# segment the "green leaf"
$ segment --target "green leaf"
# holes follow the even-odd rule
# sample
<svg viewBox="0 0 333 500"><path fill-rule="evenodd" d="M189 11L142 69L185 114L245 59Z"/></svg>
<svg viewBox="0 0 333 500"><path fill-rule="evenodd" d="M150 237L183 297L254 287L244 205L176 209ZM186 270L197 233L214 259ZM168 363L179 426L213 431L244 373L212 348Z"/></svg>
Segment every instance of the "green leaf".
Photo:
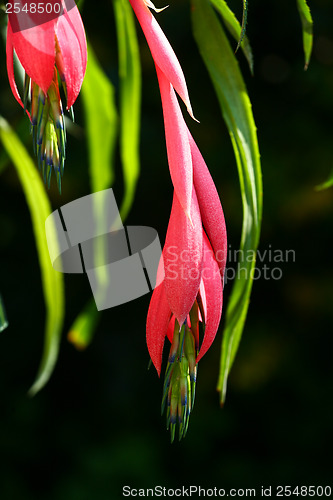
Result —
<svg viewBox="0 0 333 500"><path fill-rule="evenodd" d="M0 295L0 332L2 332L8 325L8 323L4 306L1 294Z"/></svg>
<svg viewBox="0 0 333 500"><path fill-rule="evenodd" d="M116 0L113 2L115 13L118 43L120 90L120 150L124 179L125 190L124 197L120 210L121 220L125 219L131 208L134 199L135 191L140 169L139 152L140 126L141 90L141 70L139 50L133 12L128 0Z"/></svg>
<svg viewBox="0 0 333 500"><path fill-rule="evenodd" d="M115 163L115 155L118 127L118 120L114 88L111 82L105 74L98 61L91 46L88 41L88 51L89 55L87 69L81 92L84 104L89 158L90 184L92 192L102 191L109 188L114 181ZM98 323L98 313L94 301L90 300L74 321L66 338L78 349L83 349L89 345L93 337ZM104 229L104 208L103 203L97 203L94 208L95 214L95 223ZM101 240L97 240L96 257L102 261L106 261L106 255L107 249ZM103 269L99 268L98 276L101 291L103 284Z"/></svg>
<svg viewBox="0 0 333 500"><path fill-rule="evenodd" d="M40 265L44 297L46 305L46 319L44 351L36 379L29 392L31 396L35 394L49 381L57 359L64 317L64 283L63 274L56 271L52 267L46 239L45 226L45 221L51 212L51 207L42 181L33 161L17 136L4 119L0 117L0 138L15 167L25 195L31 216Z"/></svg>
<svg viewBox="0 0 333 500"><path fill-rule="evenodd" d="M248 11L248 0L243 0L243 13L242 18L241 31L240 38L238 42L237 47L235 52L237 52L241 44L246 32L246 28Z"/></svg>
<svg viewBox="0 0 333 500"><path fill-rule="evenodd" d="M87 304L83 310L77 317L73 323L69 331L68 336L68 340L79 350L84 350L91 342L93 338L100 316L100 314L96 307L94 300L90 300Z"/></svg>
<svg viewBox="0 0 333 500"><path fill-rule="evenodd" d="M321 184L316 186L316 190L320 191L321 190L327 189L333 186L333 168L329 177L325 182Z"/></svg>
<svg viewBox="0 0 333 500"><path fill-rule="evenodd" d="M305 65L304 69L306 70L309 64L312 51L313 39L313 22L310 10L305 0L297 0L297 5L300 15L302 24L303 38L303 45L305 60Z"/></svg>
<svg viewBox="0 0 333 500"><path fill-rule="evenodd" d="M225 0L211 0L212 5L218 10L222 17L224 23L226 27L232 36L237 42L241 48L248 62L251 73L253 75L253 55L251 47L248 38L244 35L245 25L243 30L243 23L241 27L239 22L227 4ZM245 24L246 20L246 19L242 20ZM244 8L244 12L248 12Z"/></svg>
<svg viewBox="0 0 333 500"><path fill-rule="evenodd" d="M229 130L236 159L239 176L243 208L243 222L237 278L233 286L226 314L226 321L223 339L218 389L221 393L221 403L225 401L228 376L238 348L244 326L248 308L253 279L253 273L255 266L255 258L260 232L262 208L262 185L260 159L256 130L249 97L236 59L220 23L208 0L192 0L192 18L195 38L211 78L220 103L223 116ZM249 259L249 254L253 259Z"/></svg>
<svg viewBox="0 0 333 500"><path fill-rule="evenodd" d="M88 42L88 55L89 53L87 68L81 91L84 105L88 147L89 157L89 166L91 187L93 192L101 191L108 188L112 185L114 178L114 162L117 134L117 124L118 120L115 99L115 92L112 84L105 74L96 58L91 46Z"/></svg>
<svg viewBox="0 0 333 500"><path fill-rule="evenodd" d="M27 116L22 116L22 118L16 126L15 128L16 130L16 134L20 137L22 142L26 145L27 143L31 141L31 136L29 130L29 126L27 126L28 120ZM10 163L10 159L5 149L2 149L2 151L0 151L0 174L7 168Z"/></svg>

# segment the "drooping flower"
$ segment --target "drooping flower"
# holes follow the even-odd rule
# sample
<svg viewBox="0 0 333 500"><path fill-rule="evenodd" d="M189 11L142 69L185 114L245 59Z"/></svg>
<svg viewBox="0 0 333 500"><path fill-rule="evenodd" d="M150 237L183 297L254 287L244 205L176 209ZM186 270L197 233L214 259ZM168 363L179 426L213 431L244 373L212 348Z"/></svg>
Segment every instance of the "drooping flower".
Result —
<svg viewBox="0 0 333 500"><path fill-rule="evenodd" d="M171 431L171 439L174 439L177 420L179 425L179 439L186 434L190 415L193 408L197 373L197 363L207 351L215 338L222 312L223 278L226 263L227 243L225 221L220 201L213 180L197 146L190 133L183 117L176 94L184 101L191 116L193 116L185 80L181 67L167 39L147 6L152 7L149 0L130 0L145 35L155 63L161 95L169 169L174 189L173 203L162 257L158 273L164 273L163 282L158 275L159 286L153 291L147 318L146 332L148 349L153 363L159 375L161 371L163 346L167 336L171 344L165 376L162 403L162 413L167 406L167 426ZM200 346L200 330L204 334Z"/></svg>
<svg viewBox="0 0 333 500"><path fill-rule="evenodd" d="M13 12L9 14L8 20L6 52L7 56L7 70L11 89L15 98L28 113L32 127L34 149L38 159L38 164L43 173L44 180L50 183L52 167L56 174L59 190L61 189L61 178L64 168L66 137L63 109L59 86L59 79L63 88L66 101L66 108L73 118L72 107L80 91L86 68L87 60L87 47L83 24L78 10L74 2L69 9L65 0L52 1L47 5L60 5L62 10L56 15L48 16L30 12L26 13L22 9L17 15ZM14 50L25 72L23 100L19 94L15 81L13 60Z"/></svg>

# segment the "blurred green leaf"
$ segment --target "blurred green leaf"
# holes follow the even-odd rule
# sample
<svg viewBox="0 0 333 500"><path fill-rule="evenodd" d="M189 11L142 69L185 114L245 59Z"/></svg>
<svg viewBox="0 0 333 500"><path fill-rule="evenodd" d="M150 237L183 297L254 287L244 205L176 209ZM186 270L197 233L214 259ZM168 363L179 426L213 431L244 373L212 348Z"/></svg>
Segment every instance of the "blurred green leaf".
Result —
<svg viewBox="0 0 333 500"><path fill-rule="evenodd" d="M30 211L39 259L45 303L47 312L46 316L45 339L43 355L36 379L29 392L31 396L35 394L49 381L57 359L64 317L64 281L63 274L56 271L52 268L46 240L45 221L51 212L51 207L41 178L31 158L17 136L4 119L0 117L0 138L17 171L27 202Z"/></svg>
<svg viewBox="0 0 333 500"><path fill-rule="evenodd" d="M316 186L316 190L320 191L321 190L327 189L333 186L333 168L332 171L328 179L328 180L321 184Z"/></svg>
<svg viewBox="0 0 333 500"><path fill-rule="evenodd" d="M68 336L68 340L79 350L84 350L91 342L93 338L100 316L100 314L96 307L95 301L91 300L87 304L83 310L77 317L73 323L69 331Z"/></svg>
<svg viewBox="0 0 333 500"><path fill-rule="evenodd" d="M297 5L300 15L302 24L303 38L303 45L305 60L305 65L304 69L306 70L309 64L312 51L313 39L313 22L310 10L307 4L306 0L297 0Z"/></svg>
<svg viewBox="0 0 333 500"><path fill-rule="evenodd" d="M29 121L27 116L22 116L22 118L15 127L16 132L17 136L19 136L23 144L26 145L29 140L29 144L30 143L31 137L29 130ZM5 170L10 163L10 159L5 149L2 149L2 151L0 151L0 174Z"/></svg>
<svg viewBox="0 0 333 500"><path fill-rule="evenodd" d="M239 345L247 313L253 278L252 274L255 266L255 255L259 239L261 222L262 206L262 185L260 161L256 129L253 117L250 100L236 59L220 23L208 0L192 0L192 18L195 38L204 61L207 67L220 103L221 109L230 134L238 168L243 208L243 225L237 274L237 278L234 283L226 314L226 322L224 331L218 389L221 393L221 403L225 401L228 376ZM253 257L252 262L249 258L249 254Z"/></svg>
<svg viewBox="0 0 333 500"><path fill-rule="evenodd" d="M251 47L248 39L245 35L243 28L227 4L225 0L211 0L212 5L218 10L222 17L224 23L226 27L232 36L239 44L248 62L251 73L253 75L253 55ZM243 16L244 21L245 23L245 16ZM244 8L244 12L246 12L245 7ZM244 29L245 31L245 24Z"/></svg>
<svg viewBox="0 0 333 500"><path fill-rule="evenodd" d="M0 332L2 332L8 325L8 323L4 306L1 294L0 295Z"/></svg>
<svg viewBox="0 0 333 500"><path fill-rule="evenodd" d="M84 105L89 157L90 180L93 193L109 188L112 184L114 179L114 159L117 135L117 113L115 99L115 92L112 84L105 74L95 56L91 46L88 42L88 55L89 53L87 68L81 91Z"/></svg>
<svg viewBox="0 0 333 500"><path fill-rule="evenodd" d="M84 104L89 158L90 181L92 192L102 191L109 188L114 181L115 163L115 154L118 126L118 120L114 88L111 82L105 74L98 61L91 46L88 41L88 51L89 55L87 69L81 92ZM92 298L74 321L66 338L78 349L84 349L91 342L97 326L99 313ZM104 204L94 206L95 214L95 224L104 227ZM102 261L101 253L105 255L107 250L100 238L94 251L98 253L98 258ZM98 275L101 281L103 280L102 271Z"/></svg>
<svg viewBox="0 0 333 500"><path fill-rule="evenodd" d="M113 2L115 13L118 43L120 88L120 150L124 179L125 189L124 198L120 210L120 215L124 221L131 208L134 199L135 191L140 169L139 150L140 128L141 100L141 72L140 57L133 12L128 0L116 0Z"/></svg>

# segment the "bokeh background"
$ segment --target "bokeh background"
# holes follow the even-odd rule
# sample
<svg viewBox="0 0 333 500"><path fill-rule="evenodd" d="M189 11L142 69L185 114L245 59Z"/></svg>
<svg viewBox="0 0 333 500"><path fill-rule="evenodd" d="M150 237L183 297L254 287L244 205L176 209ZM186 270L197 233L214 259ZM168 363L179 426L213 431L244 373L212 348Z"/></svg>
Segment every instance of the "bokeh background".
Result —
<svg viewBox="0 0 333 500"><path fill-rule="evenodd" d="M332 365L333 283L332 258L333 190L316 191L315 186L327 180L333 165L333 6L331 0L309 0L314 20L314 52L308 72L304 72L301 29L295 0L272 2L253 0L249 4L248 33L255 56L255 76L251 77L242 53L237 54L252 101L262 160L264 191L264 211L260 250L295 250L295 261L281 263L282 279L255 280L244 336L230 377L226 405L221 410L216 390L223 323L214 345L200 363L195 407L186 439L172 445L160 409L162 384L153 369L147 370L149 360L145 340L145 322L150 296L104 312L92 345L80 353L65 339L69 326L91 295L88 281L84 275L66 275L66 323L58 363L49 384L33 399L26 394L34 379L41 356L45 314L39 268L29 212L14 167L9 164L0 178L0 285L10 325L0 336L0 498L32 500L103 500L122 497L122 487L145 488L161 485L170 488L190 484L208 487L245 488L274 485L328 485L332 478ZM222 120L218 102L191 33L190 8L188 0L171 0L169 8L157 17L183 65L198 124L187 121L216 182L224 208L231 250L238 248L240 237L242 213L237 171L227 130ZM160 99L153 63L139 27L143 75L141 151L141 173L134 205L126 223L156 227L163 242L171 206L172 190L166 156ZM61 197L53 184L49 193L54 209L90 192L82 102L75 103L76 127L68 139L68 153ZM89 38L102 65L117 89L117 50L112 3L85 0L82 15ZM10 92L5 69L5 46L2 39L0 54L0 112L17 130L31 152L27 118L22 123L22 112ZM120 205L123 189L121 166L118 158L114 190ZM230 7L241 19L242 1L229 0ZM227 283L224 296L227 303L232 283Z"/></svg>

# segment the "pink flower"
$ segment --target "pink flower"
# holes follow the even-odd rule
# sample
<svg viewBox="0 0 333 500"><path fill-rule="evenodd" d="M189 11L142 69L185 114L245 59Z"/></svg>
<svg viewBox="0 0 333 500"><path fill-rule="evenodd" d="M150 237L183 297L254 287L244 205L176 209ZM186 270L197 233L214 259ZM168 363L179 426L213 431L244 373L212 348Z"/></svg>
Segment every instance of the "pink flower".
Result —
<svg viewBox="0 0 333 500"><path fill-rule="evenodd" d="M162 412L167 402L167 425L171 430L171 439L174 439L177 418L179 423L179 439L186 434L191 411L193 407L197 372L197 364L210 347L215 337L222 313L223 279L226 261L227 243L225 221L220 201L214 184L204 160L187 127L180 109L176 92L186 104L189 113L193 117L184 76L179 63L170 45L147 6L152 3L147 0L130 0L145 35L155 63L161 95L169 169L174 189L173 203L159 273L164 272L164 279L153 293L148 311L146 332L148 349L153 363L160 376L163 348L166 336L171 341L171 347L165 376L162 403ZM203 338L200 347L199 330L203 330Z"/></svg>
<svg viewBox="0 0 333 500"><path fill-rule="evenodd" d="M8 21L6 53L7 53L7 69L10 85L14 96L24 109L27 109L30 94L31 108L29 115L33 128L34 149L38 157L38 163L44 174L44 178L50 180L51 171L53 166L56 173L59 185L64 165L66 140L65 135L63 111L58 84L58 73L59 73L67 101L67 109L71 109L80 91L86 69L87 59L87 47L83 24L78 10L74 2L72 8L68 9L64 0L52 1L50 5L61 5L61 15L55 15L51 16L26 13L22 10L19 14L10 13ZM26 74L23 100L19 94L14 77L13 58L14 50Z"/></svg>

